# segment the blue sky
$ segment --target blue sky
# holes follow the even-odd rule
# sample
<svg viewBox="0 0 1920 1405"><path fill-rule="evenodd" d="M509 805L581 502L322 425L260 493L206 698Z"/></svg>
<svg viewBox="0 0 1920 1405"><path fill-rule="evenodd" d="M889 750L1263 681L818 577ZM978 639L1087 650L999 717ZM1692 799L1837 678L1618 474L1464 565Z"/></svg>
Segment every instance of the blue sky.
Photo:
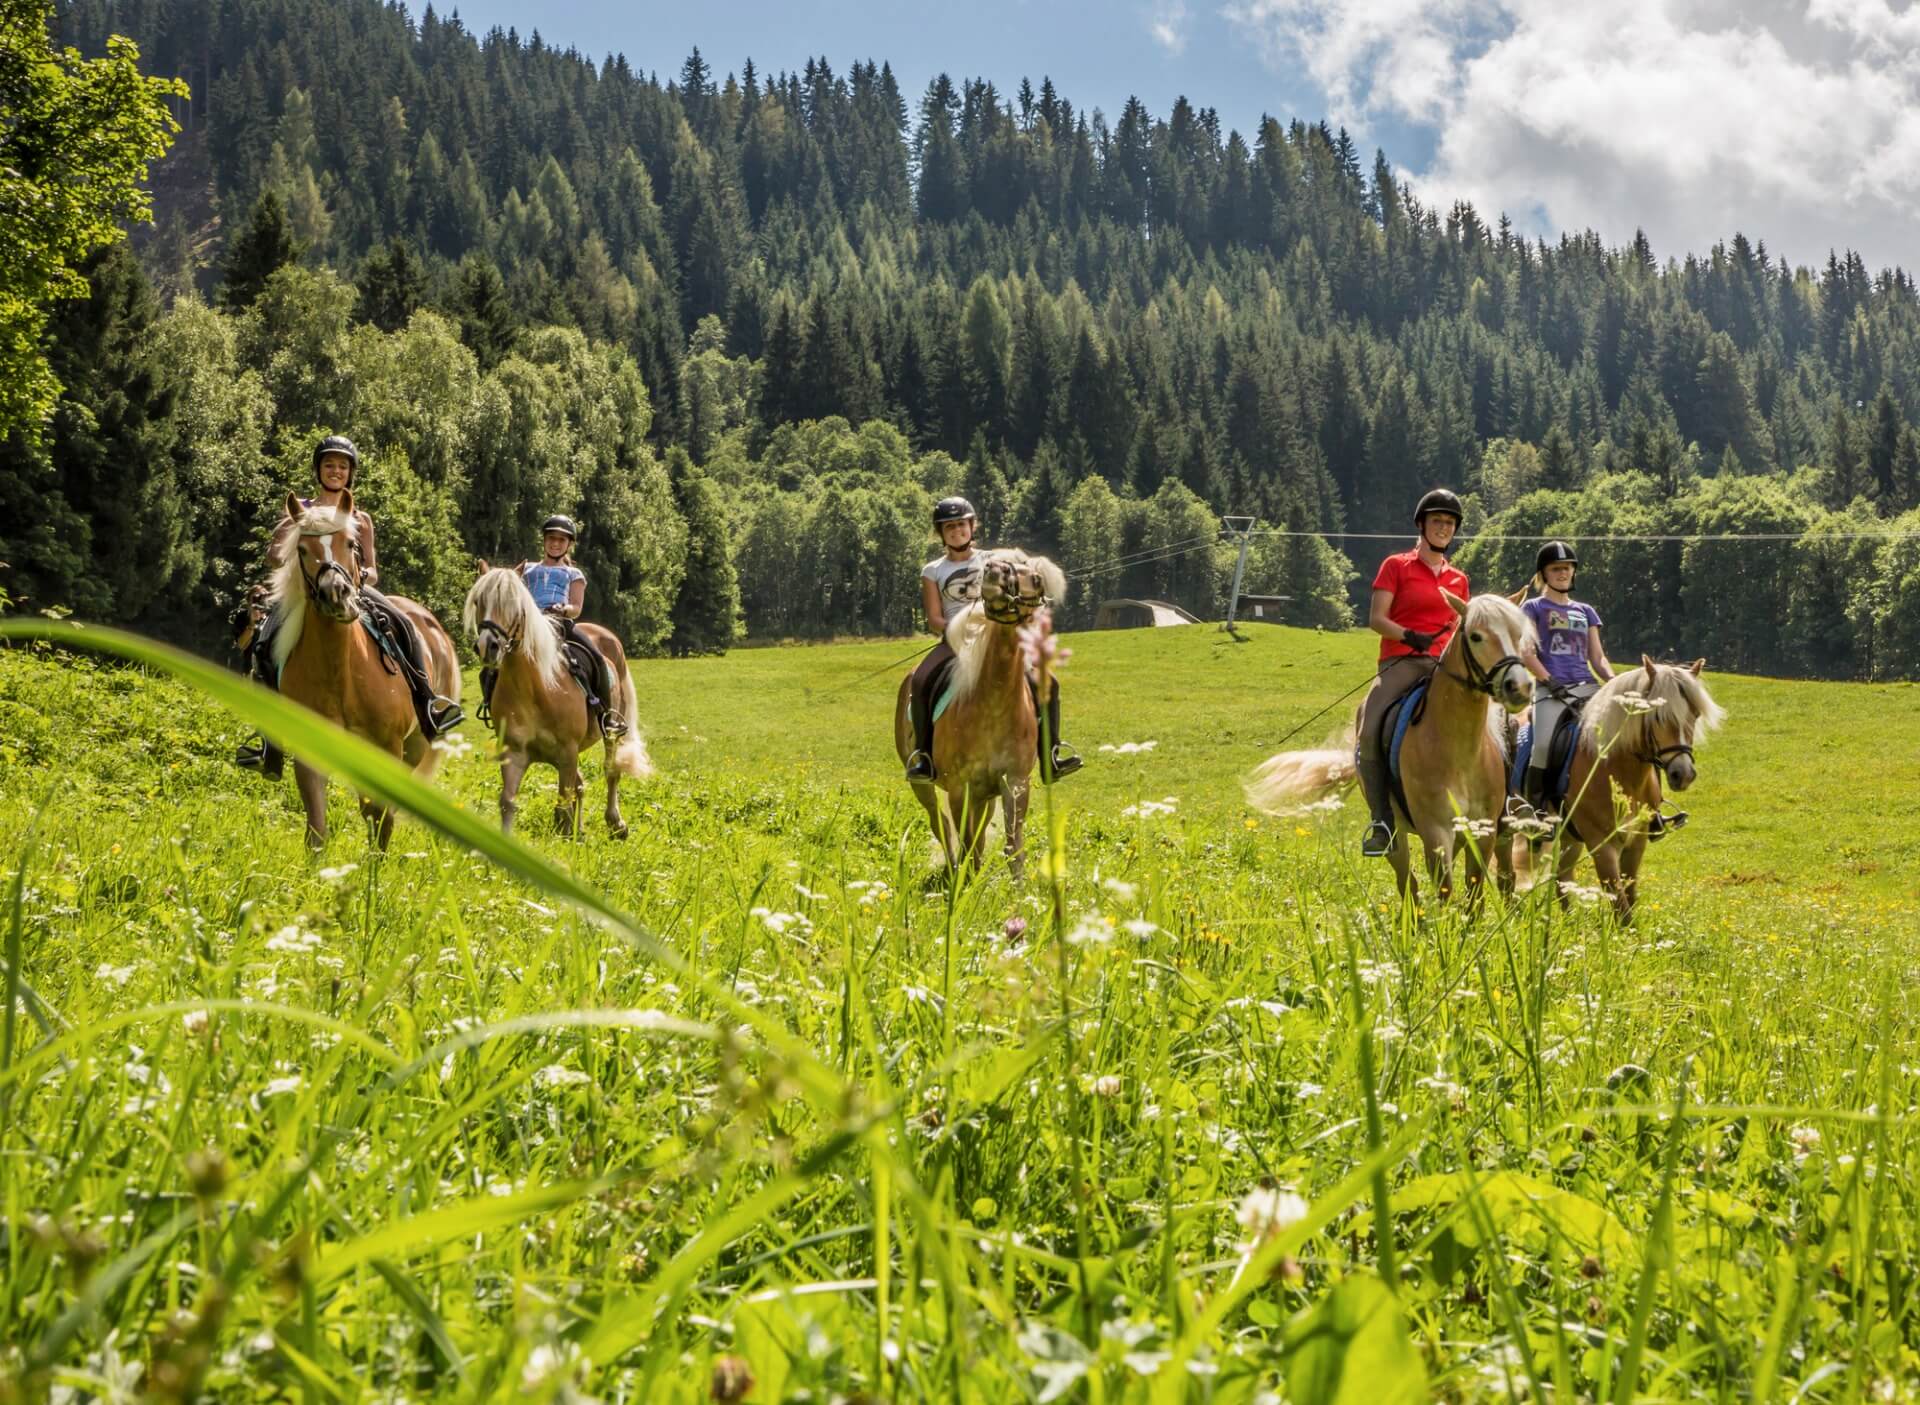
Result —
<svg viewBox="0 0 1920 1405"><path fill-rule="evenodd" d="M1057 89L1080 109L1101 108L1113 120L1129 95L1138 95L1156 115L1165 115L1178 95L1219 110L1224 124L1250 136L1263 113L1316 120L1327 114L1326 93L1296 65L1276 68L1217 7L1144 0L976 0L964 5L848 0L814 3L737 0L723 4L620 3L616 0L463 0L457 11L470 31L511 26L593 55L622 51L634 65L670 76L695 44L718 73L736 72L750 55L761 70L799 69L810 56L826 55L840 73L858 58L890 61L911 105L934 74L989 77L1011 98L1022 77L1052 76ZM1395 141L1388 154L1398 161L1401 149L1422 160L1431 149L1431 138L1390 121L1380 130Z"/></svg>
<svg viewBox="0 0 1920 1405"><path fill-rule="evenodd" d="M1800 264L1821 264L1829 249L1858 249L1872 266L1920 266L1920 4L1913 0L1500 0L975 0L961 5L914 0L677 0L468 0L457 8L472 31L510 25L598 57L617 50L640 67L672 75L695 44L720 75L752 57L763 70L795 69L824 53L839 72L865 57L890 61L911 103L935 73L989 78L1011 96L1022 77L1052 76L1063 97L1113 118L1130 94L1163 116L1179 94L1219 111L1226 125L1250 135L1263 112L1347 126L1369 162L1377 146L1430 208L1470 199L1489 222L1506 211L1524 233L1548 236L1591 228L1617 246L1643 228L1661 258L1701 252L1739 232Z"/></svg>

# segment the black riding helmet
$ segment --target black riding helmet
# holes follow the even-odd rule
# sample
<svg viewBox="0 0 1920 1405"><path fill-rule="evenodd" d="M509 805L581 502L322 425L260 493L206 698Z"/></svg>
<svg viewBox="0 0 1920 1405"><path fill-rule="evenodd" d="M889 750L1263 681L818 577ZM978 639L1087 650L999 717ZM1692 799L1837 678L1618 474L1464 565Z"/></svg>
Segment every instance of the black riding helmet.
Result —
<svg viewBox="0 0 1920 1405"><path fill-rule="evenodd" d="M542 533L559 532L576 541L578 534L574 520L563 514L553 514L542 523Z"/></svg>
<svg viewBox="0 0 1920 1405"><path fill-rule="evenodd" d="M1414 514L1415 527L1422 527L1426 516L1437 512L1453 516L1457 523L1464 521L1464 512L1461 500L1457 494L1445 488L1436 488L1427 492L1420 500Z"/></svg>
<svg viewBox="0 0 1920 1405"><path fill-rule="evenodd" d="M322 457L330 452L344 455L350 462L348 488L352 487L358 468L358 454L354 443L345 436L331 435L321 439L312 456L312 466L315 478L319 480L319 470Z"/></svg>
<svg viewBox="0 0 1920 1405"><path fill-rule="evenodd" d="M973 506L967 499L961 496L949 496L938 501L933 508L932 521L936 530L950 522L976 519L977 515Z"/></svg>
<svg viewBox="0 0 1920 1405"><path fill-rule="evenodd" d="M1536 575L1543 576L1546 569L1551 565L1564 563L1577 567L1578 559L1573 549L1566 541L1552 540L1543 545L1536 556Z"/></svg>

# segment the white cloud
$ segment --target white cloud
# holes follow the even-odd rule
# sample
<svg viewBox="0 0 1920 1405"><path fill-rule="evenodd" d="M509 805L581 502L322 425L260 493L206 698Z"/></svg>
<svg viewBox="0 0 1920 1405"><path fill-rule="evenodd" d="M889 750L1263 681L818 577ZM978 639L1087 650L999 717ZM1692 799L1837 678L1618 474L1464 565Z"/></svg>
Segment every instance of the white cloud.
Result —
<svg viewBox="0 0 1920 1405"><path fill-rule="evenodd" d="M1823 261L1829 247L1856 247L1874 264L1920 262L1920 7L1881 0L1325 0L1229 0L1222 13L1281 70L1304 71L1327 93L1333 119L1365 134L1385 121L1431 128L1438 143L1429 165L1409 178L1423 199L1442 206L1470 198L1489 220L1503 210L1542 234L1591 227L1616 244L1643 226L1662 255L1699 251L1739 230L1802 263Z"/></svg>
<svg viewBox="0 0 1920 1405"><path fill-rule="evenodd" d="M1177 55L1183 52L1186 46L1189 11L1187 0L1155 0L1148 10L1148 29L1154 40L1171 53Z"/></svg>

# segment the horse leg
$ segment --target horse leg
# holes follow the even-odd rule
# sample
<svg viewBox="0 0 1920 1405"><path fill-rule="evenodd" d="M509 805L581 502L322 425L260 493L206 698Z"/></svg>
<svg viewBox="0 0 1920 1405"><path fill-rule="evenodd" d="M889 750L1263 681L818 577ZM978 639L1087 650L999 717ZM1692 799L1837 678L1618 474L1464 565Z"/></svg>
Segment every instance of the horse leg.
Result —
<svg viewBox="0 0 1920 1405"><path fill-rule="evenodd" d="M306 763L296 760L295 767L297 788L301 797L307 818L306 837L309 848L317 852L324 846L327 836L326 802L327 780L326 776Z"/></svg>
<svg viewBox="0 0 1920 1405"><path fill-rule="evenodd" d="M1006 835L1004 851L1016 882L1024 879L1024 822L1030 798L1030 787L1026 781L1015 782L1010 779L1003 781L1002 794Z"/></svg>
<svg viewBox="0 0 1920 1405"><path fill-rule="evenodd" d="M1403 902L1417 899L1418 887L1411 860L1406 827L1400 825L1395 830L1389 853L1390 862L1395 874L1397 891Z"/></svg>
<svg viewBox="0 0 1920 1405"><path fill-rule="evenodd" d="M577 754L562 755L558 766L560 790L555 813L556 830L565 838L578 835L583 785Z"/></svg>
<svg viewBox="0 0 1920 1405"><path fill-rule="evenodd" d="M966 791L966 812L963 824L963 862L970 871L977 873L981 868L986 832L990 822L996 799L994 793L969 786Z"/></svg>
<svg viewBox="0 0 1920 1405"><path fill-rule="evenodd" d="M499 802L499 810L503 832L511 832L518 807L517 796L525 774L530 765L530 759L524 751L506 751L503 756L500 765L502 785Z"/></svg>
<svg viewBox="0 0 1920 1405"><path fill-rule="evenodd" d="M1422 829L1419 834L1428 874L1434 883L1439 900L1443 902L1450 900L1453 892L1452 863L1452 848L1453 836L1450 829Z"/></svg>
<svg viewBox="0 0 1920 1405"><path fill-rule="evenodd" d="M387 851L397 815L392 807L373 802L363 800L363 813L368 819L376 845L381 852Z"/></svg>
<svg viewBox="0 0 1920 1405"><path fill-rule="evenodd" d="M1631 894L1624 885L1620 865L1620 849L1618 843L1611 841L1593 849L1594 864L1602 887L1612 898L1619 922L1624 925L1630 920L1632 904Z"/></svg>
<svg viewBox="0 0 1920 1405"><path fill-rule="evenodd" d="M1648 842L1645 830L1639 828L1626 843L1621 854L1621 896L1620 919L1623 924L1630 922L1638 894L1638 876Z"/></svg>
<svg viewBox="0 0 1920 1405"><path fill-rule="evenodd" d="M1572 905L1571 890L1583 846L1569 837L1563 828L1554 876L1557 899L1563 911L1570 910Z"/></svg>
<svg viewBox="0 0 1920 1405"><path fill-rule="evenodd" d="M604 818L611 838L625 839L629 832L619 807L618 788L620 776L614 765L614 751L619 742L610 740L606 745L606 770L605 779L607 798Z"/></svg>

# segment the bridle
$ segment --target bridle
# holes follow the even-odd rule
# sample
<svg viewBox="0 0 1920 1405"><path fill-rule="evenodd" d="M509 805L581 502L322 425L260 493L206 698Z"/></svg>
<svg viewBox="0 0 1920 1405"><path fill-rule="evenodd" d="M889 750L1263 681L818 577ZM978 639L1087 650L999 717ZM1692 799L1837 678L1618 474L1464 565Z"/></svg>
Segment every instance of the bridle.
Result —
<svg viewBox="0 0 1920 1405"><path fill-rule="evenodd" d="M1464 622L1456 628L1456 637L1460 638L1462 652L1466 667L1466 676L1454 674L1441 663L1440 671L1469 689L1496 700L1499 696L1496 679L1512 667L1524 667L1524 663L1518 656L1511 653L1504 655L1488 668L1480 665L1474 653L1470 640L1464 637Z"/></svg>
<svg viewBox="0 0 1920 1405"><path fill-rule="evenodd" d="M356 536L349 529L347 533L351 550L355 559L356 569L351 575L345 566L329 557L310 573L307 568L307 554L296 546L295 551L308 600L317 605L322 603L318 585L330 570L337 572L346 579L350 590L358 592L363 571L361 564L361 548ZM331 532L317 535L335 535Z"/></svg>
<svg viewBox="0 0 1920 1405"><path fill-rule="evenodd" d="M503 661L522 645L524 634L520 631L510 631L491 619L483 619L477 632L481 637L492 631L501 640L500 655Z"/></svg>
<svg viewBox="0 0 1920 1405"><path fill-rule="evenodd" d="M1042 588L1031 596L1017 593L1000 597L999 601L989 601L982 590L981 607L989 620L1000 625L1018 625L1027 623L1038 610L1050 604L1050 599ZM1012 572L1017 583L1020 572L1015 568Z"/></svg>

